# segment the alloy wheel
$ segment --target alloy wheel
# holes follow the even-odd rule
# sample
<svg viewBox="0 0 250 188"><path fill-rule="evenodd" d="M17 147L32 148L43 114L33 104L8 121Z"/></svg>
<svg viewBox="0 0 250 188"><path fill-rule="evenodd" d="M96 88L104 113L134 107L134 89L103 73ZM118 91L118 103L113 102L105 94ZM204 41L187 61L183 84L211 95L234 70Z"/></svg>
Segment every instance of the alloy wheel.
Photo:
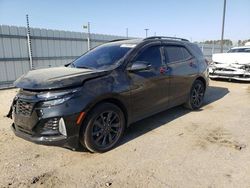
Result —
<svg viewBox="0 0 250 188"><path fill-rule="evenodd" d="M120 134L121 134L122 129L121 122L119 115L116 112L112 111L105 111L107 112L103 112L99 115L98 115L93 124L92 135L93 140L98 147L104 148L109 146L114 143L118 139Z"/></svg>
<svg viewBox="0 0 250 188"><path fill-rule="evenodd" d="M193 106L197 107L196 108L200 107L203 101L204 93L204 88L202 84L201 83L197 83L194 87L192 91L192 95L191 98Z"/></svg>

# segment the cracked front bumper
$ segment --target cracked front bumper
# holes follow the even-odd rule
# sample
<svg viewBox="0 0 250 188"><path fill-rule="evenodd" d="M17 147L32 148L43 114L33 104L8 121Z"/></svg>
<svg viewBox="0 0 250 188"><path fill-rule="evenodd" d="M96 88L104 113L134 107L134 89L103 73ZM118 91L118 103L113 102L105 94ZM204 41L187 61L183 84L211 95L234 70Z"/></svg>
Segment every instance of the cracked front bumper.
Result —
<svg viewBox="0 0 250 188"><path fill-rule="evenodd" d="M229 67L218 67L214 66L209 68L209 77L212 78L216 79L217 78L233 80L244 81L250 81L250 72L242 69L240 69Z"/></svg>
<svg viewBox="0 0 250 188"><path fill-rule="evenodd" d="M12 130L16 136L28 141L38 144L52 146L58 146L73 149L75 149L79 147L79 138L78 134L70 136L58 135L45 136L39 135L33 135L26 133L21 130L13 123L11 127Z"/></svg>

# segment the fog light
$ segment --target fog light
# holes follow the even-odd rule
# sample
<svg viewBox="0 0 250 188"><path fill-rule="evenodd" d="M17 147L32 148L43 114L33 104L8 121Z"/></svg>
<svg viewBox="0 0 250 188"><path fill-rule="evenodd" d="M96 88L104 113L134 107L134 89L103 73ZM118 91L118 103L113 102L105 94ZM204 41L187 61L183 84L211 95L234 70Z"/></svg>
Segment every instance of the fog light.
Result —
<svg viewBox="0 0 250 188"><path fill-rule="evenodd" d="M59 134L58 130L59 124L59 119L57 118L51 118L53 119L49 119L44 125L43 130L41 134L44 135L57 135Z"/></svg>
<svg viewBox="0 0 250 188"><path fill-rule="evenodd" d="M64 118L60 118L59 123L59 131L62 135L67 136L67 133L64 120L62 119Z"/></svg>
<svg viewBox="0 0 250 188"><path fill-rule="evenodd" d="M58 120L59 122L58 118L54 118L49 120L45 123L44 128L46 130L50 130L50 129L54 130L58 130Z"/></svg>

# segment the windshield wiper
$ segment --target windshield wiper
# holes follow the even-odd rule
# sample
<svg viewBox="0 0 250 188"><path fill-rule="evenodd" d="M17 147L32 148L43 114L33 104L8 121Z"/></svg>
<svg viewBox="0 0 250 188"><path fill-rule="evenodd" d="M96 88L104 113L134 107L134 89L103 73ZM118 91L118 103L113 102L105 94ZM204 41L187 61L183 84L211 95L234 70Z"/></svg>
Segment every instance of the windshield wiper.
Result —
<svg viewBox="0 0 250 188"><path fill-rule="evenodd" d="M92 68L85 66L75 66L74 64L75 68L78 68L89 69L93 69Z"/></svg>
<svg viewBox="0 0 250 188"><path fill-rule="evenodd" d="M73 63L71 63L70 66L76 68L90 69L92 68L85 66L77 66Z"/></svg>
<svg viewBox="0 0 250 188"><path fill-rule="evenodd" d="M65 65L67 67L77 67L73 64L75 63L70 63Z"/></svg>

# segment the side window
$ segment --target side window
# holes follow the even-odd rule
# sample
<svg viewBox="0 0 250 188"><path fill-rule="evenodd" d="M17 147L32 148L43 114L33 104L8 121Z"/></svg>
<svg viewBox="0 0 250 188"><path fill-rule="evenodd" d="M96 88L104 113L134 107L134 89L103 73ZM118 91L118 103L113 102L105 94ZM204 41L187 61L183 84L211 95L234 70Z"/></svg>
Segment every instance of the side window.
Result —
<svg viewBox="0 0 250 188"><path fill-rule="evenodd" d="M165 48L165 52L167 55L169 63L179 62L184 61L191 58L192 56L184 47L176 46L166 46Z"/></svg>
<svg viewBox="0 0 250 188"><path fill-rule="evenodd" d="M183 53L181 48L177 46L167 46L166 48L165 46L165 51L167 55L169 63L177 62L183 60Z"/></svg>
<svg viewBox="0 0 250 188"><path fill-rule="evenodd" d="M183 56L184 60L190 59L192 56L187 50L187 49L182 47L181 50L182 48Z"/></svg>
<svg viewBox="0 0 250 188"><path fill-rule="evenodd" d="M144 61L151 64L154 67L160 67L162 65L161 58L160 47L158 46L154 46L150 47L143 51L142 52L135 60L136 61Z"/></svg>
<svg viewBox="0 0 250 188"><path fill-rule="evenodd" d="M189 49L191 50L192 54L196 56L197 57L203 57L203 53L200 48L197 44L195 44L189 43L191 44L187 44L189 45Z"/></svg>

